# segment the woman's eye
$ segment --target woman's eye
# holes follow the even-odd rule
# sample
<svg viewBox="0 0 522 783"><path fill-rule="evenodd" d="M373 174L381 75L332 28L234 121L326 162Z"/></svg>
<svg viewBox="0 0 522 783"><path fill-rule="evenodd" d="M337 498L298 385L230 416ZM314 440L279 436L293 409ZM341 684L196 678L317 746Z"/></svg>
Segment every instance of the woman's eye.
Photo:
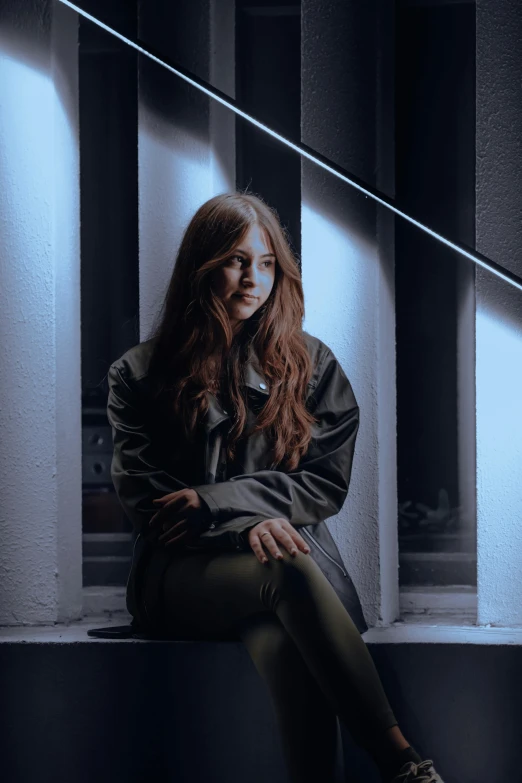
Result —
<svg viewBox="0 0 522 783"><path fill-rule="evenodd" d="M237 255L232 257L231 256L231 260L236 260L236 259L242 262L245 260L243 257ZM265 265L270 266L273 264L273 261L267 261L263 262Z"/></svg>

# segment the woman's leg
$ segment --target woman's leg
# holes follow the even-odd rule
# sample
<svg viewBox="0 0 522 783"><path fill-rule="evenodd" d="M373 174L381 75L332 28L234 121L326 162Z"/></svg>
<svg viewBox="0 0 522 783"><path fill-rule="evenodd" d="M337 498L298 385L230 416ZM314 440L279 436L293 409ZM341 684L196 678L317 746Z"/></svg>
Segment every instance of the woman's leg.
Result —
<svg viewBox="0 0 522 783"><path fill-rule="evenodd" d="M249 617L240 624L239 633L259 673L268 686L282 741L283 753L292 783L334 783L338 753L342 754L342 748L338 748L337 716L306 665L297 647L274 613L264 612Z"/></svg>
<svg viewBox="0 0 522 783"><path fill-rule="evenodd" d="M392 728L397 723L385 694L372 658L360 634L330 583L310 556L299 551L294 558L283 548L283 560L277 560L268 553L268 564L261 564L252 552L183 551L175 554L165 573L164 584L165 627L172 633L180 633L179 638L220 638L221 634L239 627L248 618L260 612L274 613L294 643L317 684L332 709L344 722L358 744L367 749L376 758L380 747L385 748ZM299 720L299 710L291 699L287 707ZM308 747L303 740L302 751L305 755Z"/></svg>

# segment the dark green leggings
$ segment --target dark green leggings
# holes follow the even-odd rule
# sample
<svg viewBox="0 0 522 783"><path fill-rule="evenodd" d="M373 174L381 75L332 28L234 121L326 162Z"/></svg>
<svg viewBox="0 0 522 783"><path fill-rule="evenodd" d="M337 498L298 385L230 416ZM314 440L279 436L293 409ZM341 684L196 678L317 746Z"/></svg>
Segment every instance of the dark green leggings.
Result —
<svg viewBox="0 0 522 783"><path fill-rule="evenodd" d="M337 715L344 723L361 748L397 723L384 691L372 658L363 639L330 583L311 556L300 551L293 557L281 546L283 560L277 560L267 551L268 563L262 564L251 551L179 550L173 554L164 574L163 589L163 627L173 638L219 640L234 632L242 639L258 671L268 685L280 732L285 759L292 783L330 783L333 779L337 738Z"/></svg>

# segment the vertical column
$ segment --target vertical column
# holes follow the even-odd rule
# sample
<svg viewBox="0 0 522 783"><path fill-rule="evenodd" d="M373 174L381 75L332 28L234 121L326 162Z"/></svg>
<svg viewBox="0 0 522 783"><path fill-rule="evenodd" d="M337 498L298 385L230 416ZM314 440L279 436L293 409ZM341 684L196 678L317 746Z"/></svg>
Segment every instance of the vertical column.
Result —
<svg viewBox="0 0 522 783"><path fill-rule="evenodd" d="M375 369L377 384L376 412L377 426L378 517L379 581L373 582L380 608L375 625L386 625L399 618L398 551L397 445L396 355L395 292L395 216L389 209L376 205L377 250L379 262L376 270L377 300L375 311L377 334L377 356ZM376 66L376 147L375 186L391 198L395 194L395 4L383 0L376 0L377 15L375 52Z"/></svg>
<svg viewBox="0 0 522 783"><path fill-rule="evenodd" d="M209 98L142 54L139 59L138 130L140 281L140 331L142 340L148 337L154 319L164 297L182 235L196 209L213 195L209 123L210 119ZM166 0L149 0L140 4L138 35L144 41L194 72L198 76L208 80L210 69L210 13L209 0L188 4L171 3Z"/></svg>
<svg viewBox="0 0 522 783"><path fill-rule="evenodd" d="M509 626L522 625L522 481L522 369L522 292L477 266L476 275L476 362L478 581L478 624ZM522 225L520 219L522 184L522 158L520 152L522 133L522 107L520 99L520 85L522 81L522 63L520 3L516 0L476 0L477 43L476 232L476 249L522 276Z"/></svg>
<svg viewBox="0 0 522 783"><path fill-rule="evenodd" d="M210 0L210 83L234 99L235 97L235 0ZM236 152L235 131L236 115L216 101L210 101L210 136L212 152L211 158L212 176L212 188L215 194L236 191Z"/></svg>
<svg viewBox="0 0 522 783"><path fill-rule="evenodd" d="M0 377L0 539L0 623L6 625L51 623L81 616L81 442L80 313L77 14L57 3L37 4L28 0L9 0L3 3L0 29L0 261L1 372Z"/></svg>
<svg viewBox="0 0 522 783"><path fill-rule="evenodd" d="M395 452L395 340L392 223L381 214L377 223L375 203L305 159L302 164L302 238L303 278L306 300L306 329L323 339L335 352L353 386L362 413L349 495L342 512L328 523L360 592L369 625L394 620L398 612L396 459ZM383 115L389 120L392 106L384 89L376 88L391 71L393 53L390 44L379 53L378 42L389 14L380 3L302 0L302 140L369 183L393 191L393 140L382 127ZM377 134L377 115L382 125Z"/></svg>

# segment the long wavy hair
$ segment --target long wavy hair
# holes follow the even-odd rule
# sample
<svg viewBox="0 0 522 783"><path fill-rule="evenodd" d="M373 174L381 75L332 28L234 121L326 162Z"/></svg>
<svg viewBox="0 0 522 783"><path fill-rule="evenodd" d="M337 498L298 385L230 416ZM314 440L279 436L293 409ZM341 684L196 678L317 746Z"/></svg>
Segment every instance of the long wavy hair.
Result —
<svg viewBox="0 0 522 783"><path fill-rule="evenodd" d="M192 442L198 425L208 410L207 391L219 390L235 413L235 419L227 440L227 457L234 460L238 440L263 429L272 449L272 470L281 465L286 472L295 469L308 448L311 437L311 425L318 420L306 409L305 396L313 369L302 328L304 313L304 296L297 259L292 252L288 235L280 223L277 213L258 196L246 191L218 195L205 202L195 213L183 235L162 307L147 339L154 339L148 373L155 383L154 397L167 401L167 411L183 426L186 438ZM238 333L234 336L227 312L220 298L212 290L211 273L226 262L252 224L258 224L270 238L276 259L274 284L267 300L251 317L243 322ZM254 427L246 435L247 404L241 391L242 369L250 347L254 348L260 367L269 384L270 395L258 414Z"/></svg>

